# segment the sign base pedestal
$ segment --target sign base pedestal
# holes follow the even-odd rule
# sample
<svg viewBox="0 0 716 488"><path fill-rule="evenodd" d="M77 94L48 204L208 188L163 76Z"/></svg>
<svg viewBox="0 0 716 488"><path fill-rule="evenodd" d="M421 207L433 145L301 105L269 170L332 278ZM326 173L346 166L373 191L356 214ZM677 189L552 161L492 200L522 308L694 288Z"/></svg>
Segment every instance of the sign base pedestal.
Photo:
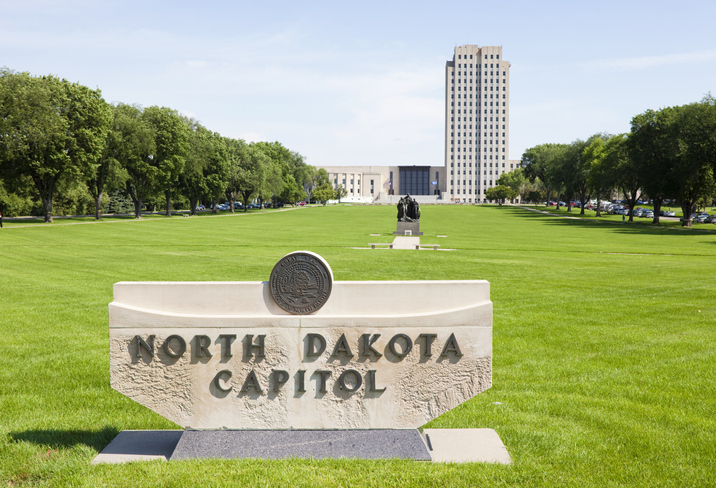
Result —
<svg viewBox="0 0 716 488"><path fill-rule="evenodd" d="M93 464L108 463L120 463L145 460L174 460L204 458L224 458L228 459L249 458L269 459L302 458L406 459L439 462L484 462L512 464L509 454L494 429L426 429L420 432L416 429L371 429L367 430L218 430L199 431L193 430L123 431L93 460Z"/></svg>

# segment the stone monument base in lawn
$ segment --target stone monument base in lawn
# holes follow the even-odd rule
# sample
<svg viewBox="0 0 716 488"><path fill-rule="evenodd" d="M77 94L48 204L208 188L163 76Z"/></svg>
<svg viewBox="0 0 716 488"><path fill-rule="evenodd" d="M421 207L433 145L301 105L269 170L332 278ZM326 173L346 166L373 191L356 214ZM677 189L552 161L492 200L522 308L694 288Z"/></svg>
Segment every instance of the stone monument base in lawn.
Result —
<svg viewBox="0 0 716 488"><path fill-rule="evenodd" d="M420 222L407 222L397 221L397 230L392 233L395 235L405 235L420 236L424 234L420 230Z"/></svg>
<svg viewBox="0 0 716 488"><path fill-rule="evenodd" d="M123 431L93 460L92 464L115 463L149 460L179 460L203 458L223 458L230 459L249 458L272 459L300 458L405 459L438 462L479 462L511 464L509 453L493 429L426 429L420 432L416 429L377 429L373 430L333 430L199 431L164 430L154 431Z"/></svg>
<svg viewBox="0 0 716 488"><path fill-rule="evenodd" d="M112 388L188 430L178 434L122 433L97 457L120 456L134 445L145 451L137 456L159 456L169 460L199 457L242 458L327 457L374 458L435 459L432 437L438 450L465 444L454 453L468 452L478 433L463 432L460 442L453 440L457 433L420 434L417 428L492 386L492 306L488 281L335 281L327 262L314 253L299 251L283 257L272 271L269 282L126 282L114 284L114 300L109 307L110 380ZM160 454L146 452L152 444ZM438 459L454 459L444 452Z"/></svg>

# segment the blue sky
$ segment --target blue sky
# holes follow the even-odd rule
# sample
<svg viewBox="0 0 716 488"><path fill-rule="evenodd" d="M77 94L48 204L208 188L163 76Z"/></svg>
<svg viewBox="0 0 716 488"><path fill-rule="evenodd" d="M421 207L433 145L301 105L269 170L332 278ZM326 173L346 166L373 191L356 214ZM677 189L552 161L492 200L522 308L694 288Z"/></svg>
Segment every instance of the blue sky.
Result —
<svg viewBox="0 0 716 488"><path fill-rule="evenodd" d="M542 1L402 2L289 2L197 1L0 0L0 65L38 75L49 73L102 90L106 101L168 106L199 120L206 127L228 137L279 142L305 156L312 165L442 165L444 141L444 67L456 44L503 45L503 57L511 63L510 159L518 159L526 148L546 142L567 142L599 132L628 132L631 117L645 110L694 102L710 91L716 95L716 2L607 1L597 2Z"/></svg>

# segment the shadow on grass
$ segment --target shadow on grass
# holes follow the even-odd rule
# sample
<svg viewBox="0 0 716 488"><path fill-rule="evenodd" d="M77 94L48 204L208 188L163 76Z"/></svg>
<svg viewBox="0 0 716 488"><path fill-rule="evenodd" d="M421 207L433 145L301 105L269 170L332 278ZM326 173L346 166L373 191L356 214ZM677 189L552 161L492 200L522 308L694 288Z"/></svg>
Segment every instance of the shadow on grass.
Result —
<svg viewBox="0 0 716 488"><path fill-rule="evenodd" d="M651 221L628 223L623 223L619 221L601 220L597 218L580 218L578 212L572 215L566 213L564 216L552 214L546 214L516 207L505 206L496 208L515 216L544 221L550 225L569 226L576 226L594 228L608 228L613 231L621 233L644 235L662 235L667 234L683 236L702 236L706 233L714 232L714 229L709 229L687 228L656 225L651 224ZM578 217L576 218L564 218L566 217Z"/></svg>
<svg viewBox="0 0 716 488"><path fill-rule="evenodd" d="M16 442L27 442L41 445L45 445L55 449L68 448L81 444L83 444L94 449L99 452L113 439L121 432L116 427L106 427L100 430L56 430L52 429L42 430L30 430L19 432L12 432L8 435Z"/></svg>

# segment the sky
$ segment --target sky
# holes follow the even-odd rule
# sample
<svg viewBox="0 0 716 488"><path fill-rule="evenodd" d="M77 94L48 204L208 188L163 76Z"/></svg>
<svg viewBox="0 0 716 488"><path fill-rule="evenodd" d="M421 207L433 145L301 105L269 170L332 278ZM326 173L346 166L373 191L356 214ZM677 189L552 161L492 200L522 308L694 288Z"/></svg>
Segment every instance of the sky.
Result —
<svg viewBox="0 0 716 488"><path fill-rule="evenodd" d="M254 141L276 141L301 154L311 165L444 165L445 63L452 57L456 44L502 45L504 59L510 62L510 159L519 159L526 148L545 143L567 143L600 132L615 133L628 132L631 118L645 110L697 102L708 92L716 94L716 2L710 1L496 1L365 1L360 2L228 1L0 0L0 66L37 75L51 74L101 90L107 102L167 106L228 137Z"/></svg>

